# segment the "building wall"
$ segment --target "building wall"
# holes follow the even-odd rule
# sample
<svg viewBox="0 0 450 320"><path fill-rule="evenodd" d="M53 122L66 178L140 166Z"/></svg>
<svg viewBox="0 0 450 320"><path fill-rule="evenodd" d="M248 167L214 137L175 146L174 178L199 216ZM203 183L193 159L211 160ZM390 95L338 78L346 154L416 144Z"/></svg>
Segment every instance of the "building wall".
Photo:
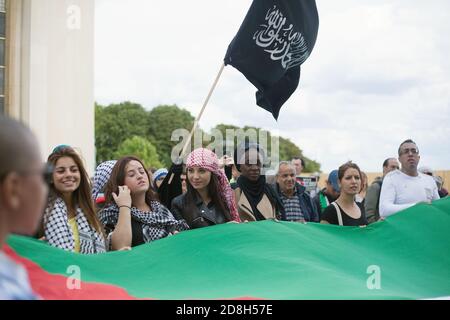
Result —
<svg viewBox="0 0 450 320"><path fill-rule="evenodd" d="M9 71L8 80L7 113L27 123L37 135L44 159L58 144L68 144L79 150L86 163L89 174L93 173L95 162L94 107L94 0L9 0L8 5L9 13L9 36L8 61Z"/></svg>

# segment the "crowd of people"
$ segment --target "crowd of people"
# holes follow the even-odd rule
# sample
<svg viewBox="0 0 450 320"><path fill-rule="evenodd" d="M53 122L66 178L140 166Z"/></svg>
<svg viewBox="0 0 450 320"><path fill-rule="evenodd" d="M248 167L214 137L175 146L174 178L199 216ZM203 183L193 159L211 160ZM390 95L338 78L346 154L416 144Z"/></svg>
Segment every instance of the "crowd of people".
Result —
<svg viewBox="0 0 450 320"><path fill-rule="evenodd" d="M262 172L266 153L259 144L246 142L235 148L234 157L218 158L213 151L202 148L194 150L187 156L185 163L174 163L169 170L162 168L147 168L140 159L132 155L100 163L91 182L80 156L73 147L66 145L57 146L48 157L45 167L41 165L36 139L27 127L6 117L0 117L0 248L10 233L33 235L52 246L81 254L99 254L114 250L130 250L134 247L193 229L207 227L225 223L247 223L269 219L294 222L332 224L343 226L366 226L421 202L428 203L448 194L433 176L433 172L428 168L418 169L420 157L418 146L411 140L402 141L398 149L398 159L391 157L383 162L383 175L369 186L367 176L356 163L347 162L330 172L323 188L312 195L308 192L299 175L306 165L300 157L280 162L275 177L266 177ZM32 298L32 292L22 276L24 271L0 251L0 299L8 292L7 298Z"/></svg>

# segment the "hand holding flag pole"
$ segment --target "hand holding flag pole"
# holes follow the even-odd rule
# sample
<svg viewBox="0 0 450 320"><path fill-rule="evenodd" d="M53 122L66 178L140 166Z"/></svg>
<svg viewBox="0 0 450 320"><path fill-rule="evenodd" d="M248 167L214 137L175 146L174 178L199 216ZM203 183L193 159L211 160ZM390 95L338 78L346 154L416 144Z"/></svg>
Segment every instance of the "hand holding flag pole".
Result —
<svg viewBox="0 0 450 320"><path fill-rule="evenodd" d="M205 109L223 71L225 65L231 65L243 74L258 90L256 94L257 105L272 113L273 117L277 120L282 106L297 89L300 77L300 66L310 56L316 41L319 22L317 9L315 0L254 0L238 32L230 44L219 72L195 121L193 127L180 155L179 160L184 157L191 140ZM169 185L173 177L173 172L169 180Z"/></svg>

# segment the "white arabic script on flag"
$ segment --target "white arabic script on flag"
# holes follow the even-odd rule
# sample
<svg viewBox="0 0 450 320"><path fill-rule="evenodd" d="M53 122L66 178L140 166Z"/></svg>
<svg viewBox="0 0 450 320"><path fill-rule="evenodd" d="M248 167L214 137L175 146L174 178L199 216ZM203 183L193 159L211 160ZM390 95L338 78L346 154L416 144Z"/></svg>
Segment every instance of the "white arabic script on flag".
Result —
<svg viewBox="0 0 450 320"><path fill-rule="evenodd" d="M270 53L270 58L274 61L280 60L282 67L286 70L300 65L308 58L309 54L308 48L305 40L303 36L300 32L294 32L293 24L289 24L286 18L274 4L274 7L268 10L265 19L266 23L259 26L259 30L255 32L253 38L258 46L264 49L265 52Z"/></svg>

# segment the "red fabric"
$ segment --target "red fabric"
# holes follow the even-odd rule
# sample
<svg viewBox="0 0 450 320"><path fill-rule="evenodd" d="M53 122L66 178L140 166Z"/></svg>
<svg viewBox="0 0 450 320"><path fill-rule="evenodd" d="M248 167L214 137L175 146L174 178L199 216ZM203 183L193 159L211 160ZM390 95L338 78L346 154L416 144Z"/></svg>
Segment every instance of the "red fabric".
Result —
<svg viewBox="0 0 450 320"><path fill-rule="evenodd" d="M3 252L11 259L22 266L27 270L31 286L35 294L46 300L136 300L136 298L130 295L122 288L112 285L81 282L81 290L69 290L66 285L68 277L60 275L50 274L44 270L38 265L32 261L22 257L12 250L8 245L4 245ZM220 300L262 300L264 299L246 296L248 297L229 298Z"/></svg>
<svg viewBox="0 0 450 320"><path fill-rule="evenodd" d="M64 276L51 274L42 269L40 266L35 263L16 254L9 246L5 245L3 250L7 256L17 263L23 266L27 270L32 289L38 295L45 300L129 300L136 299L128 294L125 290L119 287L111 285L91 283L81 281L81 289L69 290L66 285L68 278Z"/></svg>
<svg viewBox="0 0 450 320"><path fill-rule="evenodd" d="M303 178L297 177L296 176L296 180L300 185L304 186L305 184L303 180L301 179Z"/></svg>
<svg viewBox="0 0 450 320"><path fill-rule="evenodd" d="M105 196L103 195L99 196L98 196L95 201L97 205L98 204L101 204L105 202L106 200Z"/></svg>

